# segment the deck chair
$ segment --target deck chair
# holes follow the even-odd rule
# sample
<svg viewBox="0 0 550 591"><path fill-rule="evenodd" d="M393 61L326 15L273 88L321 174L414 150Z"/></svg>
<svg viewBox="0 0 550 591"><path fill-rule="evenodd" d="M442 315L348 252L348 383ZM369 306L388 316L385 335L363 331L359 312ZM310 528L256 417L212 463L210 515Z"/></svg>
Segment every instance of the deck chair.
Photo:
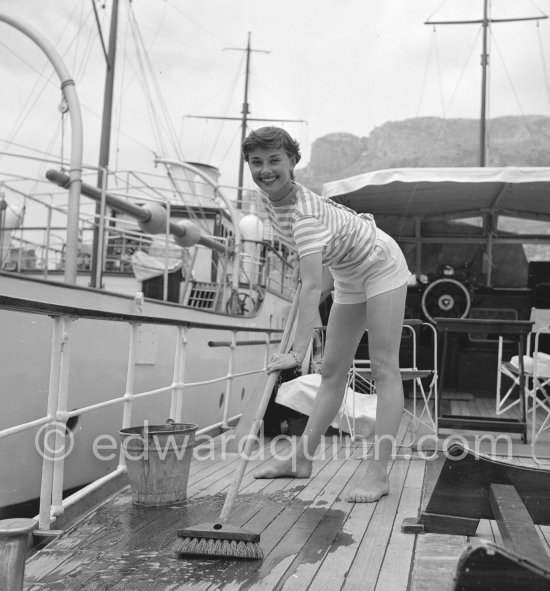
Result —
<svg viewBox="0 0 550 591"><path fill-rule="evenodd" d="M403 327L403 342L407 342L410 352L410 356L400 369L403 381L412 381L412 409L405 409L404 413L411 423L411 440L400 444L404 447L410 447L415 443L419 427L423 425L430 435L437 437L438 429L437 423L438 411L438 406L437 331L433 325L418 319L405 319ZM353 391L360 391L372 394L376 394L376 388L369 359L355 358L349 373L347 386ZM425 368L418 368L418 341L420 331L427 331L430 343L429 361L424 362ZM353 410L352 416L347 418L352 441L354 441L355 431L354 419L355 411Z"/></svg>
<svg viewBox="0 0 550 591"><path fill-rule="evenodd" d="M550 430L550 355L540 352L540 339L543 334L550 334L550 309L544 309L532 308L530 318L533 322L532 332L527 336L526 353L523 360L525 377L525 391L523 395L527 410L531 420L531 428L530 433L532 458L539 464L548 463L541 460L537 454L537 442L545 431ZM518 356L514 356L508 361L503 361L503 339L499 336L498 355L498 366L496 400L496 413L501 414L513 408L521 402L519 390L519 361ZM510 385L502 395L502 375L510 379Z"/></svg>

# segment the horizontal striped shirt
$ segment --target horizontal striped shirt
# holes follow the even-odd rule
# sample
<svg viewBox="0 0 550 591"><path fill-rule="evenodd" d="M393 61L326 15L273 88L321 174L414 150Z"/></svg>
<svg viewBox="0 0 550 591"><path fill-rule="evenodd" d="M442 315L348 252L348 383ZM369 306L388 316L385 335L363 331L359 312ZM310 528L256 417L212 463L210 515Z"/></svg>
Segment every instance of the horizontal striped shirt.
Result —
<svg viewBox="0 0 550 591"><path fill-rule="evenodd" d="M371 214L358 214L352 210L325 197L318 195L296 183L298 189L280 201L272 202L267 193L259 192L269 220L284 244L297 252L300 258L313 253L322 253L323 264L336 270L350 269L364 260L370 253L376 241L376 225Z"/></svg>

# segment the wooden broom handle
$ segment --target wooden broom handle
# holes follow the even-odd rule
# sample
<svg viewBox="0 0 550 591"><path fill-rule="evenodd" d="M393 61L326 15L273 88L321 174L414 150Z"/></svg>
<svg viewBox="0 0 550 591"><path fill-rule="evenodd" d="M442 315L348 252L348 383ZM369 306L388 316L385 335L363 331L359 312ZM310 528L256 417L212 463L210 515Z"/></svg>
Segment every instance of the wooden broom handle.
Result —
<svg viewBox="0 0 550 591"><path fill-rule="evenodd" d="M254 437L258 432L273 390L276 384L280 371L269 374L267 382L257 408L252 425L243 449L241 461L230 489L226 497L225 502L220 515L220 523L227 523L231 511L240 487L252 448L254 441ZM291 333L296 319L298 308L298 304L301 291L301 283L299 281L279 346L279 353L283 353L287 351L289 345Z"/></svg>

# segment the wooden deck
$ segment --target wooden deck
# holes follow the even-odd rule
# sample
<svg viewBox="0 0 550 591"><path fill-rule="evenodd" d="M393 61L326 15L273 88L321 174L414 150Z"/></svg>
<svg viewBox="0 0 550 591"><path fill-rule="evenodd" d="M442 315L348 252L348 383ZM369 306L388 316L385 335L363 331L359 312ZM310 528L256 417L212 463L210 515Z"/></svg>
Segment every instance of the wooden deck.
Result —
<svg viewBox="0 0 550 591"><path fill-rule="evenodd" d="M177 528L203 521L216 521L239 458L236 453L223 460L216 453L216 459L193 460L188 490L188 500L182 505L165 508L133 506L129 487L112 497L46 547L28 558L24 590L154 591L240 589L312 589L378 591L444 591L453 589L453 577L458 557L468 541L467 537L432 534L407 534L400 532L403 518L416 516L434 480L440 461L426 461L402 446L390 467L391 494L374 504L350 504L343 499L343 493L364 468L363 447L348 447L336 438L326 438L320 458L315 461L313 478L305 480L282 479L254 480L250 473L271 458L270 449L284 449L285 442L267 442L263 449L265 457L250 461L230 522L260 532L264 559L260 561L229 560L179 557L175 552L178 546ZM476 536L499 542L498 531L493 521L480 522ZM492 412L483 399L474 404L457 401L457 412ZM550 527L536 527L549 553ZM399 434L400 441L404 441L409 424L403 419ZM531 458L515 457L512 462L533 465Z"/></svg>

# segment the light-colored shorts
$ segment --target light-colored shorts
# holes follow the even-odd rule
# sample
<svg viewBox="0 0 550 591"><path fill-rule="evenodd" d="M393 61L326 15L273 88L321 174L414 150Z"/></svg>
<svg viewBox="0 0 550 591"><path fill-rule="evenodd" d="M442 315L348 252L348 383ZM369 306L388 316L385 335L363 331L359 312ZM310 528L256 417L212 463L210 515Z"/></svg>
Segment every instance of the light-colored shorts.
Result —
<svg viewBox="0 0 550 591"><path fill-rule="evenodd" d="M399 246L391 236L377 228L377 239L372 251L361 264L349 270L341 271L331 269L334 280L333 302L343 304L352 304L364 302L373 297L400 287L408 281L411 275L404 256Z"/></svg>

